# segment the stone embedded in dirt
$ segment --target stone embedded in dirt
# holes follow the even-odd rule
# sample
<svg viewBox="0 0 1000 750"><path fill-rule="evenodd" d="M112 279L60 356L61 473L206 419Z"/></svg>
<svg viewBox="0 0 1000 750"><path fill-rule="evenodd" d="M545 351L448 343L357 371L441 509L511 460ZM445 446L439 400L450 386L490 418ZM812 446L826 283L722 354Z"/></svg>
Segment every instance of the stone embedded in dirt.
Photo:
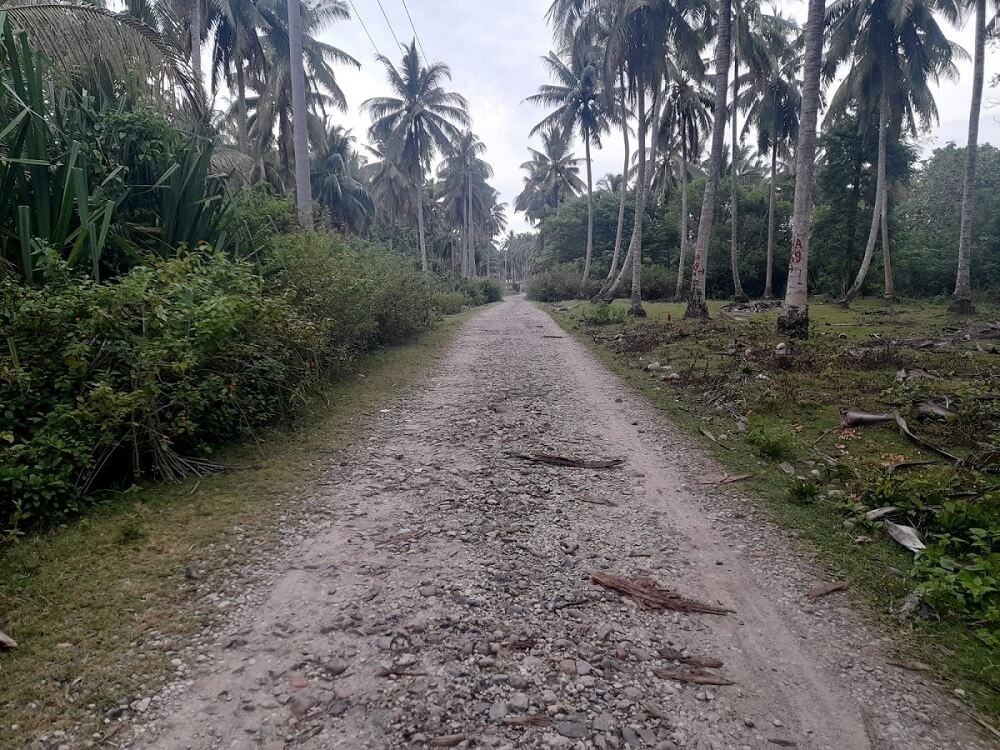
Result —
<svg viewBox="0 0 1000 750"><path fill-rule="evenodd" d="M562 736L573 739L581 739L589 735L589 731L584 723L578 721L568 720L556 721L555 727L556 731Z"/></svg>
<svg viewBox="0 0 1000 750"><path fill-rule="evenodd" d="M308 680L301 675L296 674L291 676L289 680L289 685L293 688L297 689L301 689L306 688L309 684Z"/></svg>
<svg viewBox="0 0 1000 750"><path fill-rule="evenodd" d="M148 697L134 701L130 705L131 708L138 713L143 713L148 710L148 709L152 700Z"/></svg>
<svg viewBox="0 0 1000 750"><path fill-rule="evenodd" d="M399 716L397 712L390 709L380 708L372 712L369 718L370 722L376 727L386 732L398 720Z"/></svg>
<svg viewBox="0 0 1000 750"><path fill-rule="evenodd" d="M567 675L574 676L577 674L577 662L572 659L565 659L560 661L558 667L560 671Z"/></svg>
<svg viewBox="0 0 1000 750"><path fill-rule="evenodd" d="M349 660L341 658L333 658L326 661L324 665L324 669L326 673L332 676L337 676L341 675L348 670L351 664Z"/></svg>
<svg viewBox="0 0 1000 750"><path fill-rule="evenodd" d="M489 712L489 716L490 720L495 722L499 721L507 716L509 712L509 708L506 703L498 702L491 705Z"/></svg>

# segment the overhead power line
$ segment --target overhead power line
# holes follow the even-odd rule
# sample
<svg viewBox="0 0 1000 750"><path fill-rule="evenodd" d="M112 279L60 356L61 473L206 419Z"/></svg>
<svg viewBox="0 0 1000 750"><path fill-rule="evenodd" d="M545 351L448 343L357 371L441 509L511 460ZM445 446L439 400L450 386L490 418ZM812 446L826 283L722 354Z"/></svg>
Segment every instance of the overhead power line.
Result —
<svg viewBox="0 0 1000 750"><path fill-rule="evenodd" d="M353 1L354 0L348 0L354 13L354 17L357 19L364 31L377 55L381 57L381 54L359 12Z"/></svg>
<svg viewBox="0 0 1000 750"><path fill-rule="evenodd" d="M407 0L401 0L415 38L423 56L429 63L429 59L415 26L412 16L408 7Z"/></svg>
<svg viewBox="0 0 1000 750"><path fill-rule="evenodd" d="M387 14L382 3L382 0L376 0L388 27L398 47L401 48L404 46L400 43L399 39L394 30Z"/></svg>

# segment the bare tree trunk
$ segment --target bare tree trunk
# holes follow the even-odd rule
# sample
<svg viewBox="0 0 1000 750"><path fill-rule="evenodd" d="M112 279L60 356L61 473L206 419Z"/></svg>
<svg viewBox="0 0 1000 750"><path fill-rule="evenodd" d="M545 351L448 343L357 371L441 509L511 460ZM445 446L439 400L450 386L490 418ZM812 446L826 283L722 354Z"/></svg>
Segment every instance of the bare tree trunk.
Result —
<svg viewBox="0 0 1000 750"><path fill-rule="evenodd" d="M189 30L191 47L191 65L199 95L203 92L201 34L203 22L201 0L192 0L190 26Z"/></svg>
<svg viewBox="0 0 1000 750"><path fill-rule="evenodd" d="M809 328L808 301L808 263L811 226L813 179L815 160L817 118L820 98L820 81L825 15L825 0L809 0L807 20L805 26L805 48L798 146L796 150L796 173L794 198L792 243L783 312L777 323L777 331L795 338L808 338Z"/></svg>
<svg viewBox="0 0 1000 750"><path fill-rule="evenodd" d="M624 77L621 73L622 96L621 100L623 137L625 150L624 163L622 175L621 196L619 208L616 236L611 266L607 276L608 281L612 280L617 272L623 235L623 230L625 214L628 183L629 161L630 156L629 149L629 144L627 108L624 90Z"/></svg>
<svg viewBox="0 0 1000 750"><path fill-rule="evenodd" d="M682 135L681 149L682 149L680 168L681 176L681 200L680 233L680 247L675 295L675 299L680 299L683 291L686 257L688 249L689 217L688 194L688 181L687 174L688 170L686 140Z"/></svg>
<svg viewBox="0 0 1000 750"><path fill-rule="evenodd" d="M636 183L636 205L634 223L629 252L632 256L631 271L632 284L628 314L637 317L645 317L646 313L641 302L641 247L645 204L649 190L646 177L646 155L645 86L641 84L638 94L638 167Z"/></svg>
<svg viewBox="0 0 1000 750"><path fill-rule="evenodd" d="M853 283L842 301L843 305L848 305L860 294L867 276L872 261L880 227L880 221L884 206L886 186L886 146L888 127L888 99L884 90L880 98L878 150L877 163L876 192L869 235L861 265Z"/></svg>
<svg viewBox="0 0 1000 750"><path fill-rule="evenodd" d="M645 144L646 134L645 111L645 93L644 88L640 88L638 96L639 102L637 145L639 158L635 187L635 206L633 231L625 258L619 272L612 283L600 296L607 300L613 299L626 274L631 272L633 281L637 272L635 266L635 259L637 244L641 244L642 232L642 218L644 210L644 199L646 191L645 166L646 149ZM644 312L640 303L637 307L636 314L641 316Z"/></svg>
<svg viewBox="0 0 1000 750"><path fill-rule="evenodd" d="M423 182L422 175L417 175L416 180L417 210L418 237L420 250L421 264L422 270L425 274L428 270L428 263L425 240L423 208Z"/></svg>
<svg viewBox="0 0 1000 750"><path fill-rule="evenodd" d="M242 56L237 56L236 63L237 95L237 133L238 147L241 153L245 154L249 154L248 134L248 121L244 67L244 61Z"/></svg>
<svg viewBox="0 0 1000 750"><path fill-rule="evenodd" d="M739 232L738 215L738 152L739 140L737 116L738 87L738 57L734 53L734 71L732 117L732 159L731 190L731 236L730 240L731 260L731 270L734 288L734 301L741 302L747 301L741 282L738 263L738 236Z"/></svg>
<svg viewBox="0 0 1000 750"><path fill-rule="evenodd" d="M590 274L593 250L593 200L591 147L589 130L584 126L583 135L585 143L585 152L587 183L587 238L585 258L585 263L581 285L581 297L585 297Z"/></svg>
<svg viewBox="0 0 1000 750"><path fill-rule="evenodd" d="M971 251L973 224L975 216L975 188L978 151L978 135L984 76L984 65L986 30L986 0L976 0L973 90L970 111L963 183L963 194L956 284L951 311L965 315L974 313L971 285Z"/></svg>
<svg viewBox="0 0 1000 750"><path fill-rule="evenodd" d="M684 317L706 319L709 315L705 293L706 287L706 267L714 220L716 197L720 178L723 144L726 124L728 83L727 81L731 48L731 0L719 0L719 6L715 58L715 83L712 136L709 170L703 199L695 250L689 299Z"/></svg>
<svg viewBox="0 0 1000 750"><path fill-rule="evenodd" d="M299 222L302 228L307 231L312 231L313 225L308 140L307 111L305 91L305 79L303 63L302 32L299 0L287 0L293 120L292 124L293 136L296 197Z"/></svg>
<svg viewBox="0 0 1000 750"><path fill-rule="evenodd" d="M895 298L893 274L890 248L888 222L888 186L883 191L881 218L882 244L884 277L884 298L891 301Z"/></svg>
<svg viewBox="0 0 1000 750"><path fill-rule="evenodd" d="M768 216L768 233L767 248L764 299L773 299L773 263L775 244L775 217L776 189L775 184L776 174L777 142L772 138Z"/></svg>

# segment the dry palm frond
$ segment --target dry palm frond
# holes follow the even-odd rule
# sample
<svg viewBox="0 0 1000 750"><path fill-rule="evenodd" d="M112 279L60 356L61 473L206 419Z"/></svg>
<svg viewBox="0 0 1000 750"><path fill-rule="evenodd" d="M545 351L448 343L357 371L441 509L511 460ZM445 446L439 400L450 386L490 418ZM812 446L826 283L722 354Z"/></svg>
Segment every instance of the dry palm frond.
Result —
<svg viewBox="0 0 1000 750"><path fill-rule="evenodd" d="M94 5L81 5L59 2L33 2L29 0L0 0L0 13L5 13L15 28L24 31L31 45L48 59L53 70L62 72L76 82L91 81L109 72L117 80L127 81L164 97L179 91L196 111L203 110L203 100L183 52L159 32L141 20L126 14L119 14Z"/></svg>

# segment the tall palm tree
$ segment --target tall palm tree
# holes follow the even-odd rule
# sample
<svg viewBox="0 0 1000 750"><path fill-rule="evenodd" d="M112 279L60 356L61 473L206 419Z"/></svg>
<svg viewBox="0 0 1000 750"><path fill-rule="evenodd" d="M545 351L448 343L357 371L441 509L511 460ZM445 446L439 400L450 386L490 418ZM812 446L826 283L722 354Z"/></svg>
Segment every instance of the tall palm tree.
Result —
<svg viewBox="0 0 1000 750"><path fill-rule="evenodd" d="M777 163L779 152L785 152L797 137L801 96L797 79L800 61L793 36L799 30L794 22L776 13L772 15L762 14L759 18L760 34L767 47L767 55L771 62L770 70L766 76L748 74L747 87L736 105L747 113L744 130L754 127L757 132L757 147L761 154L770 153L770 163L767 250L764 299L773 299L773 262L775 246L775 214Z"/></svg>
<svg viewBox="0 0 1000 750"><path fill-rule="evenodd" d="M385 145L376 142L375 145L368 146L367 150L374 159L363 166L363 172L376 203L378 215L396 224L411 221L415 218L415 211L412 186L404 170L389 152Z"/></svg>
<svg viewBox="0 0 1000 750"><path fill-rule="evenodd" d="M739 72L741 62L745 63L754 77L767 77L772 63L768 56L766 46L759 32L761 12L758 0L733 0L731 30L733 76L731 118L732 129L731 134L733 159L731 175L731 195L730 208L731 220L730 253L731 269L735 301L746 301L739 273L738 260L738 218L739 154L740 140L737 119L742 79Z"/></svg>
<svg viewBox="0 0 1000 750"><path fill-rule="evenodd" d="M212 51L211 85L213 94L217 94L220 78L231 91L235 84L236 94L236 124L238 149L244 154L249 154L247 91L247 75L260 77L267 61L258 31L266 22L258 10L256 3L251 0L215 0L211 8L209 23L214 28L214 41Z"/></svg>
<svg viewBox="0 0 1000 750"><path fill-rule="evenodd" d="M974 8L974 24L975 40L973 62L973 87L970 111L963 183L961 219L955 291L951 311L961 314L972 314L975 309L972 301L971 278L971 261L972 229L975 216L975 185L978 149L978 134L984 78L985 47L987 32L987 0L965 0L966 4Z"/></svg>
<svg viewBox="0 0 1000 750"><path fill-rule="evenodd" d="M608 113L604 105L606 98L601 89L601 78L595 52L592 48L575 47L569 54L568 63L551 51L543 60L550 74L558 83L542 85L538 93L526 99L530 102L556 108L532 129L531 136L546 128L559 127L571 132L578 128L584 145L587 180L587 236L584 267L581 288L585 288L589 279L593 252L593 189L591 145L600 147L600 136L609 129Z"/></svg>
<svg viewBox="0 0 1000 750"><path fill-rule="evenodd" d="M256 7L265 23L261 30L261 42L265 55L265 64L260 76L249 83L257 93L246 98L249 111L248 126L259 173L264 172L267 153L276 140L282 179L287 183L291 174L291 159L294 149L293 64L303 63L303 96L306 114L300 116L303 124L302 135L307 141L301 150L308 156L308 135L323 133L323 115L328 108L346 109L346 98L337 81L333 66L340 63L359 68L358 61L338 48L318 40L315 35L332 22L349 18L345 0L327 0L315 6L299 0L298 6L288 6L286 0L258 0ZM292 49L290 12L296 7L301 24L302 54L294 55ZM304 176L308 183L308 160ZM304 185L303 194L310 188Z"/></svg>
<svg viewBox="0 0 1000 750"><path fill-rule="evenodd" d="M731 49L731 0L719 0L715 57L715 79L712 133L707 179L703 198L694 258L690 291L685 318L709 318L709 313L705 293L708 252L714 220L716 197L720 176L727 109L728 77Z"/></svg>
<svg viewBox="0 0 1000 750"><path fill-rule="evenodd" d="M385 67L393 96L370 98L362 104L373 120L370 130L371 136L385 144L406 171L415 191L418 232L422 269L426 272L428 268L423 209L424 175L436 152L447 149L460 135L460 128L469 125L466 100L462 95L445 90L441 84L452 77L448 65L438 62L424 66L415 39L405 48L400 69L384 56L377 58Z"/></svg>
<svg viewBox="0 0 1000 750"><path fill-rule="evenodd" d="M631 260L632 281L630 315L645 316L641 303L641 249L644 213L649 189L646 165L648 120L659 123L659 109L663 100L661 88L667 68L668 54L675 59L675 65L685 65L698 72L701 68L700 52L705 42L701 26L708 20L709 5L701 0L643 0L628 3L615 18L609 32L604 64L605 81L612 81L619 71L623 72L629 97L636 105L638 156L635 195L635 215L631 240L622 271L603 293L604 298L610 298L618 287ZM653 117L649 119L646 107L647 92L653 95Z"/></svg>
<svg viewBox="0 0 1000 750"><path fill-rule="evenodd" d="M820 102L820 87L825 19L825 0L809 0L807 18L804 29L804 52L802 90L798 142L796 150L795 189L793 207L793 226L788 278L782 313L777 322L777 329L780 333L796 338L807 338L809 329L808 298L808 266L818 113Z"/></svg>
<svg viewBox="0 0 1000 750"><path fill-rule="evenodd" d="M523 179L524 188L515 199L514 209L524 213L528 221L538 226L538 255L543 254L545 240L544 221L568 198L579 194L585 187L579 175L579 160L570 149L569 137L565 131L557 128L541 132L542 146L541 150L529 148L531 158L520 166L527 173Z"/></svg>
<svg viewBox="0 0 1000 750"><path fill-rule="evenodd" d="M713 105L713 98L700 82L695 82L688 74L678 72L668 83L665 99L661 129L674 134L677 145L678 172L681 180L681 203L679 227L680 233L680 246L675 297L679 299L682 293L689 239L689 178L692 158L701 152L704 136L712 122L711 110Z"/></svg>
<svg viewBox="0 0 1000 750"><path fill-rule="evenodd" d="M474 227L485 220L485 216L491 206L495 191L486 183L493 174L492 168L482 157L486 150L485 144L470 131L464 131L449 148L439 170L439 177L443 185L447 214L456 225L461 224L461 235L463 243L463 251L461 257L461 273L463 277L475 276L475 257L473 239Z"/></svg>
<svg viewBox="0 0 1000 750"><path fill-rule="evenodd" d="M957 75L953 59L960 51L945 37L934 12L957 18L958 10L951 0L838 0L827 10L829 47L824 73L832 79L841 64L849 62L849 70L832 98L828 116L837 116L854 102L861 111L878 117L878 144L876 194L869 237L859 271L843 301L846 305L860 293L869 269L880 229L887 240L887 228L882 221L888 207L888 187L886 175L886 151L890 127L897 133L905 126L916 135L919 123L926 128L939 117L930 86L943 76L952 78ZM883 241L883 254L886 277L886 296L892 295L889 246Z"/></svg>
<svg viewBox="0 0 1000 750"><path fill-rule="evenodd" d="M325 131L314 151L311 172L313 192L318 202L329 211L332 221L346 230L358 232L363 231L374 217L375 203L363 182L362 171L362 161L354 146L355 139L351 132L338 125L331 125Z"/></svg>

